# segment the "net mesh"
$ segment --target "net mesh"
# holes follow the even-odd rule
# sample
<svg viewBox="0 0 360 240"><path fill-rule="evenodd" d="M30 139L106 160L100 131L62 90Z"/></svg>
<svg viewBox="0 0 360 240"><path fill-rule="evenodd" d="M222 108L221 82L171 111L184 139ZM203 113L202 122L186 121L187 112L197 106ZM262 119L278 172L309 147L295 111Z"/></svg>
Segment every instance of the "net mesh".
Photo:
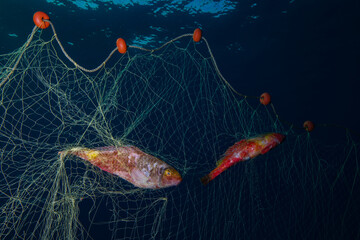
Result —
<svg viewBox="0 0 360 240"><path fill-rule="evenodd" d="M234 239L343 239L360 235L360 230L358 145L349 134L343 134L330 145L315 139L306 132L298 132L290 126L281 123L271 107L260 105L258 98L239 97L219 75L207 47L203 42L195 43L187 38L172 42L157 51L144 52L133 48L123 55L117 54L97 72L87 73L70 63L64 56L55 38L42 37L42 31L36 31L33 38L16 51L0 56L1 69L0 136L1 153L0 158L0 239ZM160 190L141 189L74 156L61 156L58 152L75 147L121 146L125 144L133 145L165 161L181 173L183 181L179 186ZM253 160L240 163L225 172L204 188L198 180L215 167L216 162L229 146L238 141L265 132L278 132L286 135L286 140L274 150Z"/></svg>

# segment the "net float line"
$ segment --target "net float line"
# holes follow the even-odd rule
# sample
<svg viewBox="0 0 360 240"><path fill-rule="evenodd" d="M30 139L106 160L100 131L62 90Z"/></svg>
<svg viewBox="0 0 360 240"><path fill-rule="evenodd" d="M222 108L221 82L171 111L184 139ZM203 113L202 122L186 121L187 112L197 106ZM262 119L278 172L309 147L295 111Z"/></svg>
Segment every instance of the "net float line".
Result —
<svg viewBox="0 0 360 240"><path fill-rule="evenodd" d="M233 93L244 98L255 98L260 100L260 104L265 106L270 104L271 107L277 119L286 124L294 128L293 124L281 119L277 113L274 106L271 101L271 97L269 93L265 92L259 96L250 96L242 94L236 91L221 73L209 44L206 38L202 36L202 31L200 28L196 28L193 33L183 34L167 42L155 49L149 49L132 45L127 45L125 40L122 38L118 38L116 42L116 48L113 49L105 60L98 66L92 69L88 69L78 64L66 51L61 42L55 29L54 24L50 21L50 17L44 12L38 11L33 16L33 20L35 24L30 35L24 45L19 50L19 55L12 68L5 68L6 70L1 73L0 77L5 76L0 82L0 88L8 81L17 68L18 65L38 29L46 29L51 26L53 33L53 35L65 57L77 68L84 72L91 73L96 72L103 68L110 59L117 51L122 54L126 54L129 47L130 48L152 53L160 50L172 43L186 37L192 37L194 42L197 43L202 40L205 42L211 61L218 76ZM308 120L303 123L302 128L309 132L314 129L314 124Z"/></svg>

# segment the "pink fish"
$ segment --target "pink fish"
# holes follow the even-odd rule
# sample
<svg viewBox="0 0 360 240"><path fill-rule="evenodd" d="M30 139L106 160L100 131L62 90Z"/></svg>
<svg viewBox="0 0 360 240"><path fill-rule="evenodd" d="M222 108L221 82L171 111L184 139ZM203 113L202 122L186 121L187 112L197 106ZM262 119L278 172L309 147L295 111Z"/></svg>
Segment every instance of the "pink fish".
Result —
<svg viewBox="0 0 360 240"><path fill-rule="evenodd" d="M103 170L120 177L131 183L135 186L141 188L156 189L179 185L178 184L182 181L180 174L172 167L166 163L155 157L143 152L139 148L132 146L124 146L120 147L111 146L107 147L104 147L92 149L84 148L74 148L59 153L62 154L69 154L77 156L87 161Z"/></svg>
<svg viewBox="0 0 360 240"><path fill-rule="evenodd" d="M205 185L207 184L216 177L224 171L230 167L241 161L244 161L252 159L261 154L265 154L266 153L273 148L278 145L284 140L285 136L281 134L277 133L268 133L252 138L248 139L244 139L236 143L232 146L228 148L224 155L224 157L219 160L216 168L207 175L201 178L201 182Z"/></svg>

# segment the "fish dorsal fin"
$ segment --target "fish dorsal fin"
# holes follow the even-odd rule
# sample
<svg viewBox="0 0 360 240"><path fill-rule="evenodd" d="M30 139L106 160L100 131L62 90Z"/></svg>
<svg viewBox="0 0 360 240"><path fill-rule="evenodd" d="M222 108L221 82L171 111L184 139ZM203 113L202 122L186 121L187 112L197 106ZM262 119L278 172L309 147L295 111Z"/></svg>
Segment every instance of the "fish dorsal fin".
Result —
<svg viewBox="0 0 360 240"><path fill-rule="evenodd" d="M98 147L94 148L94 150L101 151L114 151L118 148L114 146L104 146L102 147Z"/></svg>

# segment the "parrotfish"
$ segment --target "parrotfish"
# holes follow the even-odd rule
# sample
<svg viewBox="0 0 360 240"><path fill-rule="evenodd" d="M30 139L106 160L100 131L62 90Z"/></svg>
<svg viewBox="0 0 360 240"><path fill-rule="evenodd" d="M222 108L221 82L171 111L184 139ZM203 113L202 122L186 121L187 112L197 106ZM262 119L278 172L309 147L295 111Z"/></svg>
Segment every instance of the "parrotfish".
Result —
<svg viewBox="0 0 360 240"><path fill-rule="evenodd" d="M142 151L138 147L126 145L128 146L115 147L115 146L102 147L93 149L76 147L59 153L66 156L68 154L77 156L87 161L105 171L118 176L127 181L140 188L156 189L179 185L178 184L182 181L181 175L173 167L157 158Z"/></svg>
<svg viewBox="0 0 360 240"><path fill-rule="evenodd" d="M207 184L216 177L224 171L230 167L241 161L246 161L254 158L261 154L265 154L266 153L273 148L278 145L284 140L285 136L281 134L277 133L269 133L261 135L251 138L242 140L236 143L232 146L228 148L224 155L217 163L217 167L208 174L201 178L201 182L205 185Z"/></svg>

